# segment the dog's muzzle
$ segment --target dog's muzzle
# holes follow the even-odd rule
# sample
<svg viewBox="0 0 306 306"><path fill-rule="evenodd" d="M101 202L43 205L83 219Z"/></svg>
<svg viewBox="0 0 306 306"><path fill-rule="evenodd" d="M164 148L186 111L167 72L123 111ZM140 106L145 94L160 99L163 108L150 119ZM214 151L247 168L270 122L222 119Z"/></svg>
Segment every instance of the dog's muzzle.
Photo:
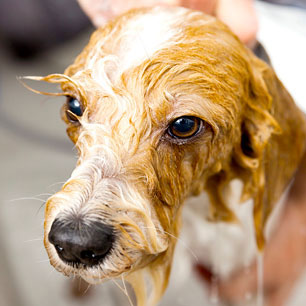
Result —
<svg viewBox="0 0 306 306"><path fill-rule="evenodd" d="M61 260L70 265L77 267L80 265L87 267L91 267L102 263L106 256L111 252L115 237L114 229L110 226L99 222L85 222L81 219L77 218L67 221L57 218L53 223L48 236L50 243L53 244Z"/></svg>

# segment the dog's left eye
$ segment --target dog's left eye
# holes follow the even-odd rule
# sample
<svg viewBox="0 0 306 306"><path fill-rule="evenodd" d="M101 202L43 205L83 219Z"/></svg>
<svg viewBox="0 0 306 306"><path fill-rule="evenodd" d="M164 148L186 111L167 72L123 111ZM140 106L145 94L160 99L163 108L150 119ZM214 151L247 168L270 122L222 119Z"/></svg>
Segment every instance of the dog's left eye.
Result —
<svg viewBox="0 0 306 306"><path fill-rule="evenodd" d="M80 101L73 97L67 97L67 113L66 111L67 116L70 121L75 122L79 120L76 118L82 116L83 112L82 106L80 102Z"/></svg>
<svg viewBox="0 0 306 306"><path fill-rule="evenodd" d="M203 125L203 121L200 119L196 117L190 116L184 116L176 119L171 123L168 129L168 133L171 137L183 139L189 138L197 134L200 129L201 129Z"/></svg>

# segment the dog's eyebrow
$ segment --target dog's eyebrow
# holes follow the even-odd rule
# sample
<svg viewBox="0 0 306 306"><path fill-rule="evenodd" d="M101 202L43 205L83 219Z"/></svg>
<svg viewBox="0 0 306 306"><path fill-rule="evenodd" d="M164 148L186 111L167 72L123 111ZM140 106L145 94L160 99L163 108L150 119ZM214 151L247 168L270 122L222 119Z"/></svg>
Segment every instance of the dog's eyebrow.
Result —
<svg viewBox="0 0 306 306"><path fill-rule="evenodd" d="M22 84L24 86L31 91L35 93L51 96L64 96L71 95L71 91L76 91L78 96L84 101L86 100L85 95L82 89L79 84L70 77L66 75L62 74L49 74L51 75L43 76L27 76L19 77L18 79ZM56 84L60 84L63 91L61 92L56 93L39 91L31 87L21 80L24 79L36 81L43 81L49 83Z"/></svg>
<svg viewBox="0 0 306 306"><path fill-rule="evenodd" d="M63 96L68 95L64 92L54 93L50 92L46 92L38 90L35 89L31 87L22 80L23 79L30 79L35 80L31 78L33 77L29 77L25 76L27 77L17 77L17 79L24 87L30 91L35 92L33 93L40 94L50 96Z"/></svg>

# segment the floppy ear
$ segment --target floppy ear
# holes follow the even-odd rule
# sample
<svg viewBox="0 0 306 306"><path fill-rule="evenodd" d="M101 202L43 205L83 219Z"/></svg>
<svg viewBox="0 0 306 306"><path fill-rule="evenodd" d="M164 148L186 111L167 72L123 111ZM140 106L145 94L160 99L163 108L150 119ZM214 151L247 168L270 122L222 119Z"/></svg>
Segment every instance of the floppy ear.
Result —
<svg viewBox="0 0 306 306"><path fill-rule="evenodd" d="M262 248L264 244L263 228L274 205L278 200L295 173L305 148L306 131L305 116L297 107L289 94L278 79L271 67L249 52L250 76L244 99L245 106L241 126L241 132L240 143L236 144L234 151L234 161L237 165L235 171L244 183L244 188L241 201L250 198L254 198L254 222L258 247Z"/></svg>

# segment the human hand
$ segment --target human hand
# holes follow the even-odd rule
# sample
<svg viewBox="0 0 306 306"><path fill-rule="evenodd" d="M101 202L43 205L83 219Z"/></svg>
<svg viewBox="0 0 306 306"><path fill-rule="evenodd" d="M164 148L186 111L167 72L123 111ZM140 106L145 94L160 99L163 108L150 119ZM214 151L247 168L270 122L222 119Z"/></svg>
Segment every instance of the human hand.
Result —
<svg viewBox="0 0 306 306"><path fill-rule="evenodd" d="M255 45L256 39L256 35L258 28L257 18L253 4L253 0L140 0L127 0L78 0L80 5L96 27L102 26L110 19L132 8L152 6L158 5L165 6L181 6L202 11L209 14L214 15L230 27L235 34L246 44L251 47Z"/></svg>
<svg viewBox="0 0 306 306"><path fill-rule="evenodd" d="M264 295L264 305L271 306L281 306L285 304L292 290L301 274L306 266L306 208L301 211L299 203L286 202L287 207L284 212L278 228L271 240L267 245L263 253L264 263L263 281ZM243 301L246 296L251 296L256 297L257 291L257 266L254 262L250 269L246 271L240 271L226 282L219 284L219 293L222 298L228 301L234 302Z"/></svg>
<svg viewBox="0 0 306 306"><path fill-rule="evenodd" d="M303 272L306 266L306 182L305 178L306 174L306 153L296 175L295 180L291 188L286 205L277 228L270 240L265 247L263 255L264 261L263 284L265 301L264 305L271 306L280 306L284 305L289 297L296 282ZM249 270L245 271L240 271L226 282L219 284L219 294L224 300L235 302L244 300L247 295L251 295L256 296L257 290L257 267L255 261Z"/></svg>

